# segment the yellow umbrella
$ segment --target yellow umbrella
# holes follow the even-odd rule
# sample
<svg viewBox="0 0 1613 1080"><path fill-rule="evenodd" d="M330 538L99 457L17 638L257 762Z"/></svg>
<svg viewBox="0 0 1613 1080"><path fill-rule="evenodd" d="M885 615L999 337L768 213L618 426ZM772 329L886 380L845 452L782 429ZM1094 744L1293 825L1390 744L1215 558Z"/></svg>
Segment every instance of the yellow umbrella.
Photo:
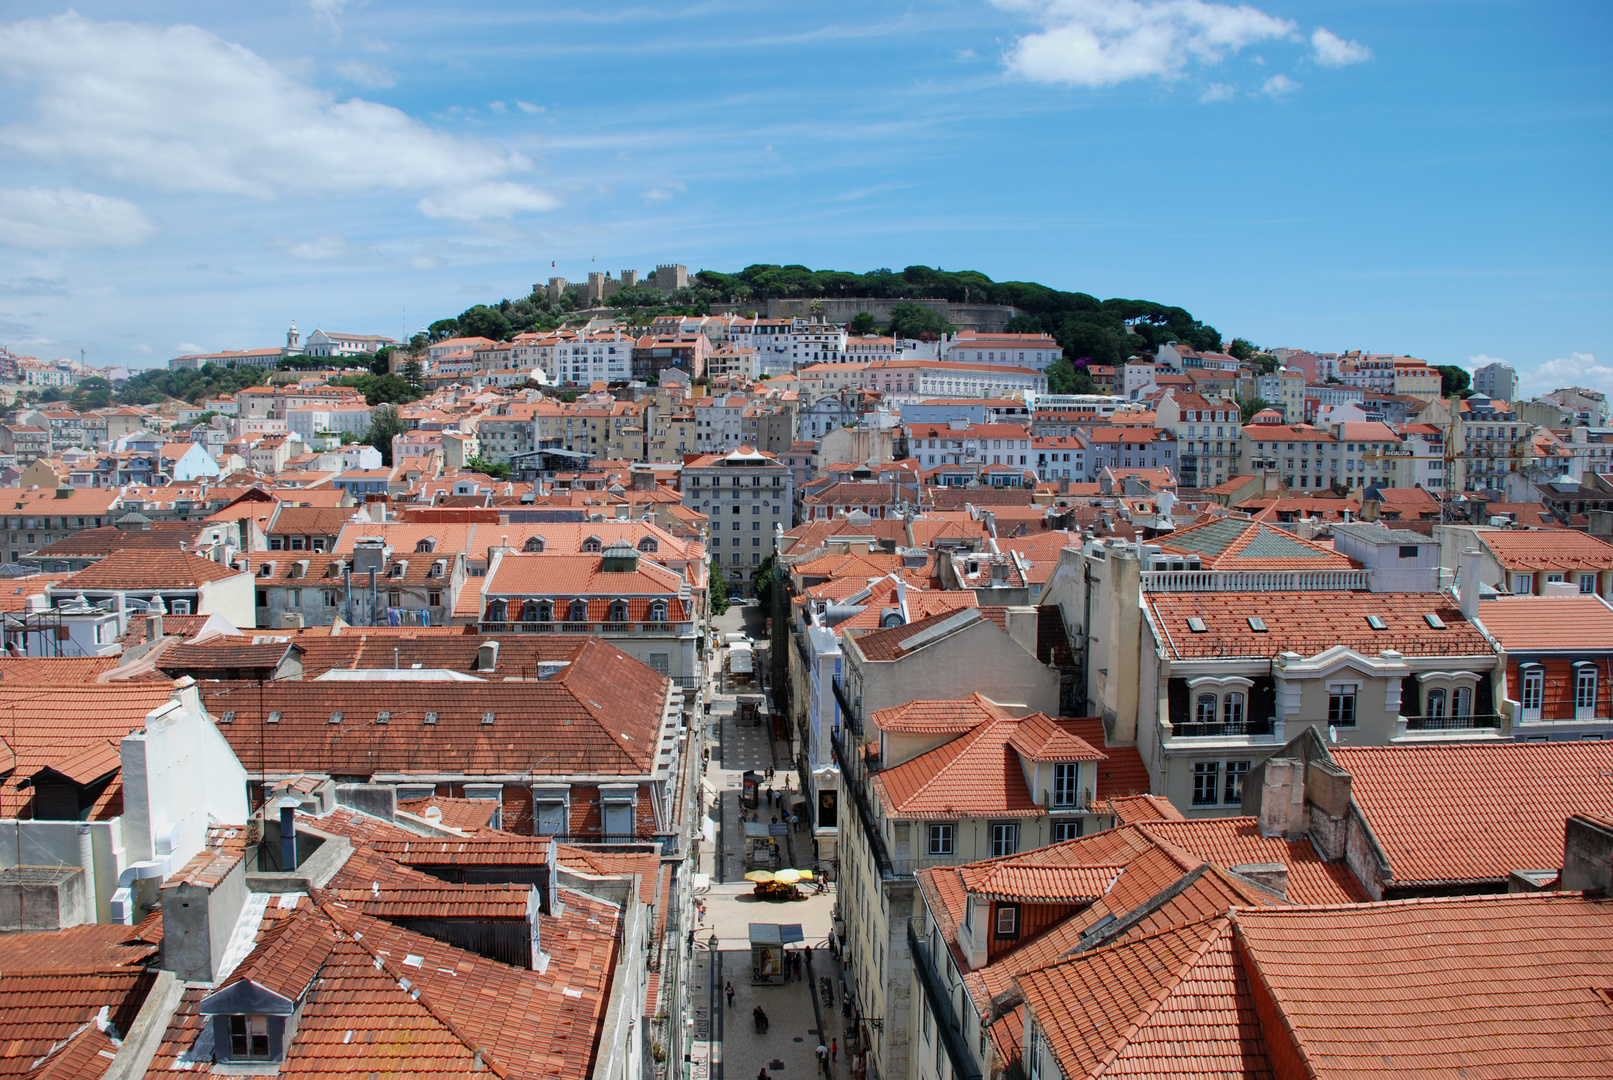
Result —
<svg viewBox="0 0 1613 1080"><path fill-rule="evenodd" d="M783 869L774 873L773 878L776 882L787 884L792 884L802 880L802 872L794 869Z"/></svg>
<svg viewBox="0 0 1613 1080"><path fill-rule="evenodd" d="M771 872L764 870L757 870L745 874L745 880L757 883L771 882L776 880L775 875Z"/></svg>
<svg viewBox="0 0 1613 1080"><path fill-rule="evenodd" d="M799 880L804 881L809 881L814 880L814 873L810 870L803 869L795 871L799 876Z"/></svg>

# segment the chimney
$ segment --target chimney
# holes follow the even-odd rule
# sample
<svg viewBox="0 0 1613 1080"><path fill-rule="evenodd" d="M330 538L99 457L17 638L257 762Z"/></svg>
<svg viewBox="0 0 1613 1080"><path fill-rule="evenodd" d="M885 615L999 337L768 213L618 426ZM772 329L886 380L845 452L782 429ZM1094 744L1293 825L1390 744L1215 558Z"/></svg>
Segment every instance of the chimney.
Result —
<svg viewBox="0 0 1613 1080"><path fill-rule="evenodd" d="M1259 864L1241 864L1230 867L1230 872L1235 875L1247 879L1280 898L1286 899L1286 890L1288 871L1286 865L1279 863L1263 863Z"/></svg>
<svg viewBox="0 0 1613 1080"><path fill-rule="evenodd" d="M496 669L498 660L499 644L495 639L483 643L478 647L477 664L477 670L481 672L490 672Z"/></svg>
<svg viewBox="0 0 1613 1080"><path fill-rule="evenodd" d="M1462 552L1460 564L1460 578L1458 586L1459 591L1460 609L1465 619L1472 621L1478 617L1480 592L1479 569L1481 562L1481 553L1475 548L1467 548Z"/></svg>
<svg viewBox="0 0 1613 1080"><path fill-rule="evenodd" d="M280 818L280 872L289 872L295 869L298 863L297 852L295 814L300 805L299 801L288 795L277 801Z"/></svg>
<svg viewBox="0 0 1613 1080"><path fill-rule="evenodd" d="M148 643L157 641L163 637L163 617L160 613L146 616L146 639Z"/></svg>
<svg viewBox="0 0 1613 1080"><path fill-rule="evenodd" d="M1257 816L1259 829L1263 836L1296 839L1305 833L1305 799L1304 776L1305 764L1302 760L1287 758L1269 758L1264 764L1259 807Z"/></svg>

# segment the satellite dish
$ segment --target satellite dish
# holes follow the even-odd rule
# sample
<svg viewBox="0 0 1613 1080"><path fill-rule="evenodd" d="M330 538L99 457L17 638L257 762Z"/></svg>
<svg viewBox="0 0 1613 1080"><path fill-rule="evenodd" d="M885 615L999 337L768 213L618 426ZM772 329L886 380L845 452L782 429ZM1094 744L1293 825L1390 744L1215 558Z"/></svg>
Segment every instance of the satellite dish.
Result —
<svg viewBox="0 0 1613 1080"><path fill-rule="evenodd" d="M1330 742L1337 744L1337 740L1338 742L1336 728L1330 724L1328 729Z"/></svg>

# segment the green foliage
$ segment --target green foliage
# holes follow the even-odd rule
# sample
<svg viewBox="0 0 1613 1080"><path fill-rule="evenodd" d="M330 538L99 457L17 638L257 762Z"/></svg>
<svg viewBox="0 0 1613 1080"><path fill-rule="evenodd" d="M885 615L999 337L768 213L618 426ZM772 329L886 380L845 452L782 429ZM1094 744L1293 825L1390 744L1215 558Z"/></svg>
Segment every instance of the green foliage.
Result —
<svg viewBox="0 0 1613 1080"><path fill-rule="evenodd" d="M576 402L578 396L577 391L571 389L563 390L560 396L562 401L568 404Z"/></svg>
<svg viewBox="0 0 1613 1080"><path fill-rule="evenodd" d="M924 340L936 340L943 334L956 333L956 327L945 319L938 311L912 302L903 302L892 306L889 334L894 337Z"/></svg>
<svg viewBox="0 0 1613 1080"><path fill-rule="evenodd" d="M1096 387L1089 373L1084 366L1076 367L1068 359L1060 358L1048 366L1046 373L1049 380L1049 392L1061 394L1088 394L1096 392Z"/></svg>
<svg viewBox="0 0 1613 1080"><path fill-rule="evenodd" d="M473 456L465 461L465 469L473 472L482 473L498 480L507 479L512 467L507 463L496 464L477 456Z"/></svg>
<svg viewBox="0 0 1613 1080"><path fill-rule="evenodd" d="M198 415L192 422L193 426L206 426L213 419L219 415L216 411L208 410Z"/></svg>
<svg viewBox="0 0 1613 1080"><path fill-rule="evenodd" d="M344 369L360 368L371 369L375 358L367 356L311 356L304 353L280 358L276 365L277 370L284 371Z"/></svg>
<svg viewBox="0 0 1613 1080"><path fill-rule="evenodd" d="M72 408L79 411L109 407L114 402L114 395L111 383L103 377L93 376L81 380L68 399Z"/></svg>
<svg viewBox="0 0 1613 1080"><path fill-rule="evenodd" d="M388 466L392 465L392 439L405 432L408 428L394 405L387 405L372 412L371 425L363 440L376 448L382 456L383 465Z"/></svg>
<svg viewBox="0 0 1613 1080"><path fill-rule="evenodd" d="M169 399L179 399L196 405L205 397L215 397L225 393L233 393L264 382L267 374L264 369L252 366L230 368L209 364L198 370L151 369L134 374L115 397L119 404L145 405L156 404Z"/></svg>
<svg viewBox="0 0 1613 1080"><path fill-rule="evenodd" d="M1444 397L1459 396L1466 397L1462 392L1469 389L1471 385L1471 373L1466 369L1457 365L1436 365L1436 369L1440 372L1442 381L1441 392Z"/></svg>
<svg viewBox="0 0 1613 1080"><path fill-rule="evenodd" d="M412 357L402 365L399 371L399 376L412 392L419 394L423 393L424 387L424 369L421 360L416 357Z"/></svg>
<svg viewBox="0 0 1613 1080"><path fill-rule="evenodd" d="M1037 334L1045 332L1045 328L1040 317L1033 314L1022 313L1014 316L1005 324L1004 331L1010 333L1024 333Z"/></svg>
<svg viewBox="0 0 1613 1080"><path fill-rule="evenodd" d="M331 380L331 385L354 387L363 394L368 405L411 403L421 397L403 378L395 375L365 375L342 376Z"/></svg>
<svg viewBox="0 0 1613 1080"><path fill-rule="evenodd" d="M1265 409L1272 407L1271 403L1259 397L1238 398L1242 419L1242 423L1246 425L1250 423L1255 414Z"/></svg>
<svg viewBox="0 0 1613 1080"><path fill-rule="evenodd" d="M471 337L483 337L495 341L503 341L512 336L512 327L510 321L501 310L478 304L463 312L457 320L460 330L460 336Z"/></svg>
<svg viewBox="0 0 1613 1080"><path fill-rule="evenodd" d="M726 579L722 569L719 556L713 555L710 562L709 579L708 584L709 608L712 615L722 615L729 607Z"/></svg>
<svg viewBox="0 0 1613 1080"><path fill-rule="evenodd" d="M776 556L770 553L762 560L753 576L754 589L758 602L768 608L772 607L772 592L774 580Z"/></svg>
<svg viewBox="0 0 1613 1080"><path fill-rule="evenodd" d="M666 296L656 287L644 285L637 285L619 289L607 302L611 307L620 308L660 307L666 305Z"/></svg>
<svg viewBox="0 0 1613 1080"><path fill-rule="evenodd" d="M1256 368L1259 374L1264 375L1273 374L1281 365L1278 358L1268 353L1258 352L1252 356L1250 361Z"/></svg>
<svg viewBox="0 0 1613 1080"><path fill-rule="evenodd" d="M848 326L848 331L855 335L866 335L874 332L876 324L873 314L863 310L853 317Z"/></svg>
<svg viewBox="0 0 1613 1080"><path fill-rule="evenodd" d="M1241 361L1249 361L1254 354L1258 351L1257 347L1245 339L1235 337L1226 349L1228 354Z"/></svg>

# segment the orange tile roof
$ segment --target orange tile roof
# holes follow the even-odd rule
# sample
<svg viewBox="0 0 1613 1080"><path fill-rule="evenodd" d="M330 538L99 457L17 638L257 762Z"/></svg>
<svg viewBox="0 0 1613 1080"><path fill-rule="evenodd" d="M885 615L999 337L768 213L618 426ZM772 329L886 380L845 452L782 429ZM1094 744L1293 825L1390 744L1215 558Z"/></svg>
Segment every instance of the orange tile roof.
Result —
<svg viewBox="0 0 1613 1080"><path fill-rule="evenodd" d="M63 972L32 974L0 973L0 1076L100 1076L111 1062L101 1052L112 1053L116 1048L95 1023L104 1008L106 1022L122 1033L129 1032L158 976L155 971ZM27 934L26 939L45 938L46 934ZM73 1066L87 1067L85 1072L76 1072Z"/></svg>
<svg viewBox="0 0 1613 1080"><path fill-rule="evenodd" d="M1009 744L1026 758L1040 762L1105 761L1104 754L1042 713L1033 713L1021 718Z"/></svg>
<svg viewBox="0 0 1613 1080"><path fill-rule="evenodd" d="M115 655L103 657L74 657L54 658L0 657L0 683L18 685L81 685L94 682L100 674L116 667L121 657Z"/></svg>
<svg viewBox="0 0 1613 1080"><path fill-rule="evenodd" d="M1284 1061L1322 1080L1365 1080L1370 1077L1607 1077L1613 1056L1613 1013L1607 998L1613 983L1613 902L1598 895L1542 893L1415 900L1339 908L1240 911L1235 915L1237 940L1252 970L1265 1034Z"/></svg>
<svg viewBox="0 0 1613 1080"><path fill-rule="evenodd" d="M1045 817L1047 811L1032 798L1016 753L1007 745L1018 725L1016 720L992 720L981 724L971 732L893 768L872 774L872 785L888 816L899 818L943 818L965 816Z"/></svg>
<svg viewBox="0 0 1613 1080"><path fill-rule="evenodd" d="M904 643L948 620L970 610L966 608L961 610L946 610L901 626L870 632L848 640L855 642L856 648L865 659L878 662L899 660L909 653ZM983 614L976 614L972 620L959 620L958 628L970 626L985 619Z"/></svg>
<svg viewBox="0 0 1613 1080"><path fill-rule="evenodd" d="M1308 657L1340 644L1369 656L1391 648L1407 656L1484 656L1495 651L1477 628L1467 622L1447 595L1436 593L1335 593L1293 592L1145 593L1145 604L1171 655L1177 659L1247 657L1269 658L1287 650ZM1202 620L1207 631L1197 633L1188 625L1190 617ZM1377 631L1367 622L1368 616L1381 618L1386 628ZM1435 630L1424 617L1433 614L1445 625ZM1266 629L1258 632L1249 622L1250 617L1260 618Z"/></svg>
<svg viewBox="0 0 1613 1080"><path fill-rule="evenodd" d="M1564 529L1480 530L1474 534L1494 555L1504 568L1510 571L1557 570L1613 570L1613 545L1584 533Z"/></svg>
<svg viewBox="0 0 1613 1080"><path fill-rule="evenodd" d="M1163 820L1140 823L1135 826L1143 835L1194 854L1228 870L1244 865L1279 863L1288 868L1286 896L1291 902L1308 904L1362 902L1369 898L1344 862L1325 862L1308 839L1294 840L1262 836L1253 817L1237 817L1193 819L1183 821Z"/></svg>
<svg viewBox="0 0 1613 1080"><path fill-rule="evenodd" d="M882 732L909 734L963 734L988 720L1012 718L1012 714L976 692L966 699L935 701L915 701L874 712L872 718L874 725Z"/></svg>
<svg viewBox="0 0 1613 1080"><path fill-rule="evenodd" d="M1613 650L1613 607L1595 595L1564 597L1503 597L1480 605L1478 622L1509 652L1524 650Z"/></svg>
<svg viewBox="0 0 1613 1080"><path fill-rule="evenodd" d="M530 554L506 553L482 589L485 596L648 597L676 599L684 581L676 572L641 558L635 571L604 571L602 555L597 554Z"/></svg>
<svg viewBox="0 0 1613 1080"><path fill-rule="evenodd" d="M1110 798L1105 804L1110 813L1114 815L1118 824L1142 824L1165 821L1182 821L1186 819L1168 800L1160 796L1145 793L1135 795Z"/></svg>
<svg viewBox="0 0 1613 1080"><path fill-rule="evenodd" d="M433 796L425 799L401 800L396 804L399 811L434 820L447 827L465 830L489 828L500 807L499 802L488 799L464 799ZM432 815L431 810L436 810L438 815Z"/></svg>
<svg viewBox="0 0 1613 1080"><path fill-rule="evenodd" d="M111 554L60 583L52 592L69 592L85 589L179 589L194 588L204 583L237 576L241 571L186 552L174 550L133 550L125 549Z"/></svg>
<svg viewBox="0 0 1613 1080"><path fill-rule="evenodd" d="M1025 861L1003 861L967 866L959 869L959 877L966 891L993 900L1075 903L1092 901L1108 893L1125 868L1124 864L1064 866L1048 866Z"/></svg>
<svg viewBox="0 0 1613 1080"><path fill-rule="evenodd" d="M1247 519L1224 518L1190 526L1156 538L1154 542L1166 551L1199 555L1202 568L1228 570L1308 570L1357 569L1361 564L1330 547L1307 540L1268 524Z"/></svg>
<svg viewBox="0 0 1613 1080"><path fill-rule="evenodd" d="M1099 801L1114 797L1148 791L1151 783L1149 773L1135 745L1110 745L1101 717L1078 718L1061 717L1056 721L1060 727L1092 746L1103 750L1107 758L1097 766L1097 785L1094 798Z"/></svg>
<svg viewBox="0 0 1613 1080"><path fill-rule="evenodd" d="M1599 741L1535 743L1513 742L1456 745L1328 748L1335 762L1352 775L1351 792L1388 859L1394 885L1409 887L1422 883L1503 883L1513 870L1555 869L1562 865L1564 824L1571 813L1613 813L1613 745Z"/></svg>
<svg viewBox="0 0 1613 1080"><path fill-rule="evenodd" d="M42 933L0 935L0 978L23 975L112 973L124 969L141 970L157 954L161 938L160 918L151 925L88 924ZM144 935L152 928L156 931L155 941Z"/></svg>

